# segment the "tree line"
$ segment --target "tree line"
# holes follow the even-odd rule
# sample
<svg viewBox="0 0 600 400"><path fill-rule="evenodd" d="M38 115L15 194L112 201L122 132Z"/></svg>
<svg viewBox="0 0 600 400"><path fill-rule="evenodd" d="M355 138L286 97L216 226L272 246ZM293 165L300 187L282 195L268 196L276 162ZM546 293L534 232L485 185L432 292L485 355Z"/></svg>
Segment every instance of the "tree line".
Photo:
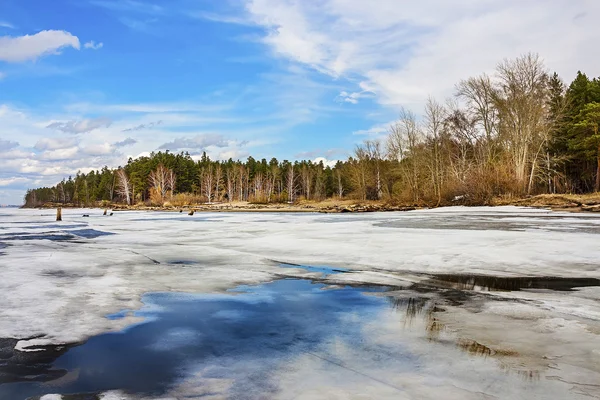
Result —
<svg viewBox="0 0 600 400"><path fill-rule="evenodd" d="M205 153L196 161L187 153L160 152L128 161L127 165L114 169L105 168L87 174L79 173L60 182L55 187L30 189L25 196L25 206L38 206L47 202L91 205L100 202L147 203L151 204L236 201L269 202L293 202L299 199L352 198L360 200L384 200L418 204L447 204L458 201L468 204L485 204L498 195L520 196L544 193L580 193L600 191L600 78L590 78L582 72L567 86L556 73L550 74L537 54L527 54L517 58L501 61L493 74L482 74L456 83L454 96L443 101L428 98L421 117L402 107L397 121L390 126L386 137L367 140L357 146L349 158L330 167L321 162L255 159L218 161L210 159Z"/></svg>

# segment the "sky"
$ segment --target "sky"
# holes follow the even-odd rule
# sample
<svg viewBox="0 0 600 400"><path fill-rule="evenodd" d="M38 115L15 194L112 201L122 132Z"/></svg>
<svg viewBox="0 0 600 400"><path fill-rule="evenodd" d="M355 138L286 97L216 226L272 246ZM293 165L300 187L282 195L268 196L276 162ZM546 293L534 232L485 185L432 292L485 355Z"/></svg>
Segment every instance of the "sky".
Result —
<svg viewBox="0 0 600 400"><path fill-rule="evenodd" d="M419 114L428 96L443 100L452 96L457 81L486 72L492 74L498 62L530 52L540 53L549 71L556 71L569 83L579 69L591 76L600 76L600 52L593 50L600 41L600 0L371 0L0 0L0 204L21 204L26 189L55 183L80 171L125 165L128 159L155 151L188 152L195 158L205 151L214 159L263 158L323 160L329 162L347 158L357 143L383 134L403 106Z"/></svg>

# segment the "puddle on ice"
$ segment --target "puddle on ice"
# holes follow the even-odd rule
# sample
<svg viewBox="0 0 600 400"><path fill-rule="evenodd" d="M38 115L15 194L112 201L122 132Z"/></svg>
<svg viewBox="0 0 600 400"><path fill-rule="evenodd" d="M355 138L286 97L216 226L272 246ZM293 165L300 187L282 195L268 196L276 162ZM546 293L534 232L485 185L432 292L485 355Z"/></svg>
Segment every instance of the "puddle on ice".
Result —
<svg viewBox="0 0 600 400"><path fill-rule="evenodd" d="M93 229L76 229L72 230L44 231L36 233L24 232L18 232L4 235L0 235L0 239L9 241L22 240L40 240L61 241L65 241L80 238L92 239L104 236L114 235L114 233L108 232L104 232Z"/></svg>
<svg viewBox="0 0 600 400"><path fill-rule="evenodd" d="M202 398L211 394L221 398L251 399L260 398L292 398L292 394L304 391L306 399L313 397L305 386L323 387L317 392L325 398L347 386L349 393L354 393L353 385L358 384L375 398L412 398L406 394L430 390L449 391L459 398L480 398L480 394L524 393L547 396L559 382L542 382L538 371L505 371L493 358L499 352L477 342L453 337L436 318L436 313L445 312L431 297L420 296L419 292L402 290L403 297L394 297L386 293L384 288L328 287L324 284L301 279L284 279L257 286L241 286L221 295L203 295L168 293L152 293L144 296L142 309L111 314L107 318L116 319L131 314L144 318L143 322L121 331L92 337L84 343L35 348L33 352L14 352L15 339L0 339L0 399L39 399L46 394L63 393L63 399L96 399L103 392L115 390L148 398ZM330 274L336 270L313 267L314 271ZM506 391L511 386L516 392ZM473 367L477 372L473 380Z"/></svg>
<svg viewBox="0 0 600 400"><path fill-rule="evenodd" d="M284 263L279 263L279 266L283 268L299 268L311 272L321 273L324 278L329 275L333 275L341 273L346 273L350 271L348 269L338 268L333 268L320 266L306 266L294 264Z"/></svg>

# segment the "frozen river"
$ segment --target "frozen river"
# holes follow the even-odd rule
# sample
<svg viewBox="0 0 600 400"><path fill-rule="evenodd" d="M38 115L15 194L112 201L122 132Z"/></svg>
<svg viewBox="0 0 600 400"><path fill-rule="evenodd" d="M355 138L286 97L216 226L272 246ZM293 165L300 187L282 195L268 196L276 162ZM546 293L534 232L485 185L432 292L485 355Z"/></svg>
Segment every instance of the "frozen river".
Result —
<svg viewBox="0 0 600 400"><path fill-rule="evenodd" d="M351 214L194 214L150 212L119 212L105 217L100 210L65 210L62 222L54 222L54 210L0 210L0 343L0 399L86 400L91 399L440 399L600 399L600 216L502 207L498 208L449 208L401 213Z"/></svg>

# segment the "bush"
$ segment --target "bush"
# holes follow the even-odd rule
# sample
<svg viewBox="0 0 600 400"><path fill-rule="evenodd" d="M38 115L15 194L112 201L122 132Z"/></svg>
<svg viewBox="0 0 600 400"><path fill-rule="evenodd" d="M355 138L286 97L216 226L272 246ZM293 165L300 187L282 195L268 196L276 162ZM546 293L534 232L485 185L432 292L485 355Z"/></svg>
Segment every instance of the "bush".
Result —
<svg viewBox="0 0 600 400"><path fill-rule="evenodd" d="M188 193L178 193L171 198L169 202L172 206L179 207L188 206L201 203L204 201L204 197L195 195Z"/></svg>

